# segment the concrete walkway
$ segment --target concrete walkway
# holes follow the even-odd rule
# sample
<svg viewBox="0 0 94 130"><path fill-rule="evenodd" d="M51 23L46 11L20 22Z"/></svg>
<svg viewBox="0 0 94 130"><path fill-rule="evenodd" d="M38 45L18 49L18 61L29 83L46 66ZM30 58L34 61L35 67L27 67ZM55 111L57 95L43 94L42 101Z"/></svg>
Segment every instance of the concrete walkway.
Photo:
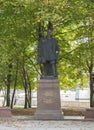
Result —
<svg viewBox="0 0 94 130"><path fill-rule="evenodd" d="M0 119L0 130L94 130L94 121L84 120L83 117L72 117L70 121L69 117L66 117L65 120L59 121L48 121L36 120L32 119L29 115L28 117L26 116L13 116L12 118L2 119Z"/></svg>

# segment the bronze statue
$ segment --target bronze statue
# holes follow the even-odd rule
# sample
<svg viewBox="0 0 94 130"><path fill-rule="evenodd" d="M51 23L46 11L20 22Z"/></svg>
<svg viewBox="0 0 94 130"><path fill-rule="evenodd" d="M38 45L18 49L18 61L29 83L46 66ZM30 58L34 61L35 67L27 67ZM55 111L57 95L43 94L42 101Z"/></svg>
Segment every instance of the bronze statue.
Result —
<svg viewBox="0 0 94 130"><path fill-rule="evenodd" d="M52 33L51 30L48 30L47 35L46 37L40 39L40 41L38 47L38 62L41 66L42 64L42 70L41 68L42 72L42 78L57 78L57 70L56 65L58 61L58 56L59 48L57 40L52 37Z"/></svg>

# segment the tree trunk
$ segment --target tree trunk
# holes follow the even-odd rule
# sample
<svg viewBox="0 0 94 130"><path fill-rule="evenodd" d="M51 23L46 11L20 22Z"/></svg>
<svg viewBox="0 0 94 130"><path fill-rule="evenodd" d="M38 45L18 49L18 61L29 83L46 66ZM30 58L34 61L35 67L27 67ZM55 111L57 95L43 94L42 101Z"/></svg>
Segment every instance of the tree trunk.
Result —
<svg viewBox="0 0 94 130"><path fill-rule="evenodd" d="M23 65L23 84L25 92L25 103L24 108L27 108L29 106L30 107L28 94L28 82L27 78L26 71L24 64Z"/></svg>
<svg viewBox="0 0 94 130"><path fill-rule="evenodd" d="M25 101L24 108L28 108L27 99L28 101L27 94L27 90L25 86Z"/></svg>
<svg viewBox="0 0 94 130"><path fill-rule="evenodd" d="M10 82L11 78L11 74L8 74L7 77L7 99L6 106L10 107L8 106L10 106L10 84L11 80Z"/></svg>
<svg viewBox="0 0 94 130"><path fill-rule="evenodd" d="M16 73L14 85L14 89L12 97L11 106L11 110L13 108L13 104L15 95L17 83L18 73L18 60L17 62Z"/></svg>
<svg viewBox="0 0 94 130"><path fill-rule="evenodd" d="M28 89L28 107L31 108L31 97L32 99L31 95L32 97L31 92L31 85L28 74L26 72L27 77Z"/></svg>
<svg viewBox="0 0 94 130"><path fill-rule="evenodd" d="M23 65L23 71L22 69L23 76L23 80L22 78L23 82L23 85L25 93L25 101L24 108L27 108L27 84L25 74L25 70Z"/></svg>
<svg viewBox="0 0 94 130"><path fill-rule="evenodd" d="M27 74L25 62L25 51L24 49L23 55L23 59L22 70L23 80L23 84L25 92L25 101L24 108L25 108L29 107L30 109L31 105L31 86L28 74Z"/></svg>
<svg viewBox="0 0 94 130"><path fill-rule="evenodd" d="M26 72L25 67L23 71L25 71L23 73L24 83L25 97L25 108L29 107L30 109L31 105L31 88L29 80Z"/></svg>
<svg viewBox="0 0 94 130"><path fill-rule="evenodd" d="M11 62L8 66L9 68L9 72L7 76L7 84L6 82L7 88L7 99L6 106L9 107L10 105L10 90L11 78L11 74L12 64Z"/></svg>
<svg viewBox="0 0 94 130"><path fill-rule="evenodd" d="M89 67L90 80L90 107L94 107L94 79L93 74L94 76L93 71L93 66L92 61Z"/></svg>
<svg viewBox="0 0 94 130"><path fill-rule="evenodd" d="M94 73L91 73L90 76L90 107L94 107Z"/></svg>

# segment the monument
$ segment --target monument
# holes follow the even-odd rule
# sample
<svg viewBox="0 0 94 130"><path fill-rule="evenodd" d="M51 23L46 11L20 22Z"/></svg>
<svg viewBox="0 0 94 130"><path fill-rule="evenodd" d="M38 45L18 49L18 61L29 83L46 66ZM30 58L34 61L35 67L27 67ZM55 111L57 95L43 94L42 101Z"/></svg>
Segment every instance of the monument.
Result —
<svg viewBox="0 0 94 130"><path fill-rule="evenodd" d="M59 48L57 40L52 37L52 31L49 29L48 28L47 35L47 36L43 38L41 38L38 47L38 63L40 64L41 68L40 68L42 75L40 78L40 80L38 82L37 100L37 108L35 114L35 119L41 119L45 120L45 119L49 120L53 119L54 120L59 120L63 119L62 111L61 109L60 92L58 76L57 71L57 67L56 67L58 62L58 58Z"/></svg>

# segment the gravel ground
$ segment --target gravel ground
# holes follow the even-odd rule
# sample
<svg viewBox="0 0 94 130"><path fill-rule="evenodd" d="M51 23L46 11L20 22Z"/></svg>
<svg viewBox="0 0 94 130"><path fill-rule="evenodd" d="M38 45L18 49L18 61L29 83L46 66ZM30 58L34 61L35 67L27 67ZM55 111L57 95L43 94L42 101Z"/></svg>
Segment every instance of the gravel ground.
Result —
<svg viewBox="0 0 94 130"><path fill-rule="evenodd" d="M19 116L14 116L14 117L7 119L0 119L0 130L94 130L94 121L86 121L86 120L84 121L82 117L80 117L74 118L77 120L73 120L73 117L71 121L67 116L65 120L59 121L49 121L35 120L30 118L32 117L21 116L17 117Z"/></svg>

